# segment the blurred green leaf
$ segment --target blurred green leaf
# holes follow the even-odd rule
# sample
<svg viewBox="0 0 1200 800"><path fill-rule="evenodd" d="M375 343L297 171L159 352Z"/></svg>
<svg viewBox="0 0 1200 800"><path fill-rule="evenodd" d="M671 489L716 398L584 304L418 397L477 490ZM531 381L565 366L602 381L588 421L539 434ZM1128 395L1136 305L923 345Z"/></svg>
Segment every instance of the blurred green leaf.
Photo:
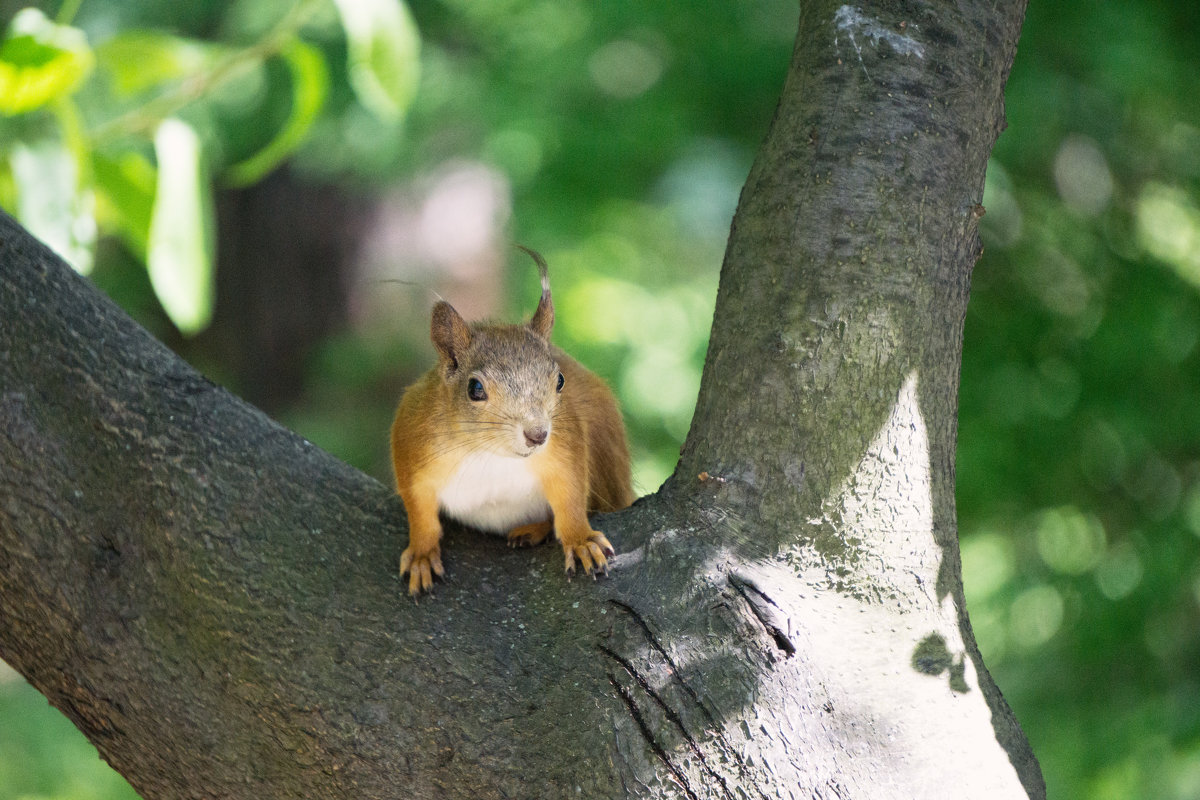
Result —
<svg viewBox="0 0 1200 800"><path fill-rule="evenodd" d="M104 227L115 228L134 254L143 260L147 257L149 232L154 205L156 182L156 170L149 160L139 153L131 152L112 157L97 152L93 162L93 171L97 192L97 217Z"/></svg>
<svg viewBox="0 0 1200 800"><path fill-rule="evenodd" d="M391 120L398 118L411 102L416 91L419 73L419 36L414 22L405 4L396 0L335 0L349 45L348 66L352 87L363 106L382 119Z"/></svg>
<svg viewBox="0 0 1200 800"><path fill-rule="evenodd" d="M99 64L111 77L114 87L119 95L130 96L160 84L193 75L211 64L213 46L162 33L142 30L133 30L117 34L97 49L96 54Z"/></svg>
<svg viewBox="0 0 1200 800"><path fill-rule="evenodd" d="M91 270L96 233L91 190L79 186L79 166L71 149L56 139L42 139L34 142L18 142L12 148L10 158L12 177L17 189L16 216L29 230L78 271L85 274Z"/></svg>
<svg viewBox="0 0 1200 800"><path fill-rule="evenodd" d="M229 168L228 175L233 185L248 185L258 181L273 169L303 142L324 104L329 88L329 73L320 50L298 39L294 39L280 53L290 70L292 86L291 110L287 120L274 139L253 156Z"/></svg>
<svg viewBox="0 0 1200 800"><path fill-rule="evenodd" d="M204 329L211 319L214 300L213 267L214 239L211 189L199 137L191 127L176 118L169 118L159 126L154 140L158 171L157 189L149 228L147 265L152 286L165 311L182 333L192 335Z"/></svg>
<svg viewBox="0 0 1200 800"><path fill-rule="evenodd" d="M27 8L15 14L0 48L0 113L11 116L28 112L73 92L92 70L95 60L84 33L78 29L53 23L39 9Z"/></svg>

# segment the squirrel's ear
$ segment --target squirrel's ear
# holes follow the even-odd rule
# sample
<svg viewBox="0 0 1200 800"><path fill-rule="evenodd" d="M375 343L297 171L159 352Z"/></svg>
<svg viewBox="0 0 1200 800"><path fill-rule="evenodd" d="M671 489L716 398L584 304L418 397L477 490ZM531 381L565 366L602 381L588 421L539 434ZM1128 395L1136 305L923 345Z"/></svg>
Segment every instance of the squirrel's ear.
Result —
<svg viewBox="0 0 1200 800"><path fill-rule="evenodd" d="M527 325L542 338L548 340L554 323L554 312L549 283L547 264L540 254L533 250L520 245L515 245L532 257L538 268L542 290L538 305L533 316Z"/></svg>
<svg viewBox="0 0 1200 800"><path fill-rule="evenodd" d="M433 308L431 326L431 339L441 358L447 361L452 370L457 368L459 357L472 341L472 334L467 324L454 308L447 301L438 301Z"/></svg>

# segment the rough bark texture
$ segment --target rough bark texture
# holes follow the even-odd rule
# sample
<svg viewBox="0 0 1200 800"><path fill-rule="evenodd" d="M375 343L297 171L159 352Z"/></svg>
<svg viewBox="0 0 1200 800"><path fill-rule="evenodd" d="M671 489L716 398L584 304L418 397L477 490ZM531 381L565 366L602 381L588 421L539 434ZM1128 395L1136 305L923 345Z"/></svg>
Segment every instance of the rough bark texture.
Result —
<svg viewBox="0 0 1200 800"><path fill-rule="evenodd" d="M504 797L865 798L1045 796L1037 763L977 654L962 600L953 505L955 412L961 333L986 156L1002 123L1001 95L1024 4L958 3L805 4L792 68L774 124L744 191L727 254L699 407L677 474L662 493L596 522L619 549L608 579L565 581L556 548L510 551L501 540L451 530L444 545L449 579L417 605L408 599L394 569L404 538L403 511L388 489L323 454L183 365L6 217L0 222L0 654L63 710L146 798L500 798Z"/></svg>

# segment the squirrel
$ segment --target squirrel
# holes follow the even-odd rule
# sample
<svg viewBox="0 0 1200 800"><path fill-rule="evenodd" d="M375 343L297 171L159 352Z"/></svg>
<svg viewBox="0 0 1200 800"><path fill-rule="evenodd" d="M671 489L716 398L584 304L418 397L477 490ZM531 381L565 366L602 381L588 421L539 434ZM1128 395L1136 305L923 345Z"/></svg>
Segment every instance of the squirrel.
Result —
<svg viewBox="0 0 1200 800"><path fill-rule="evenodd" d="M549 342L554 316L546 262L536 251L517 245L535 260L541 280L541 296L532 318L525 324L467 323L449 303L441 299L432 310L431 336L439 361L404 392L391 429L391 452L397 489L407 513L410 539L400 558L400 576L409 575L409 593L414 596L432 588L434 576L445 575L440 552L441 515L482 531L506 534L510 545L537 545L553 531L563 546L567 575L574 574L576 559L590 575L607 570L607 558L616 552L604 534L591 528L587 513L621 510L632 502L630 457L623 420L615 397L600 378Z"/></svg>

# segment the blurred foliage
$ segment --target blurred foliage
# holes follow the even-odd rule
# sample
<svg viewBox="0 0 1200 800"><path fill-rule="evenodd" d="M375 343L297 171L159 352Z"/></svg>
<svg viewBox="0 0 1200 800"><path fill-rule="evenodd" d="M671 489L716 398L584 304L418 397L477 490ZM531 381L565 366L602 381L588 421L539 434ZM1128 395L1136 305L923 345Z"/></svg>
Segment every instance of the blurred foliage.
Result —
<svg viewBox="0 0 1200 800"><path fill-rule="evenodd" d="M964 571L971 616L985 659L1028 733L1055 798L1188 798L1200 796L1200 198L1200 105L1194 101L1200 34L1193 7L1181 0L1032 3L1008 89L1008 124L989 169L983 226L986 253L975 270L963 358L958 476ZM420 84L405 114L388 114L372 91L406 99L413 87L374 87L361 65L376 51L348 43L345 32L365 29L345 1L341 24L330 7L298 27L300 51L274 50L247 76L184 112L218 174L250 182L289 151L298 171L370 190L438 173L447 163L481 163L503 176L512 214L507 237L541 250L549 261L560 315L555 340L613 382L627 410L641 491L652 491L672 467L694 403L722 250L736 197L772 113L789 57L796 10L791 2L695 3L687 11L634 2L438 0L412 7L421 38ZM429 363L426 295L416 288L374 288L408 328L352 328L330 338L312 358L306 393L280 418L322 446L387 481L386 431L399 389ZM71 23L98 56L91 65L71 33L51 59L75 59L48 90L71 98L87 131L110 96L96 77L135 82L140 75L104 58L104 42L168 36L189 44L172 55L179 71L213 48L253 48L293 4L86 0ZM99 249L94 279L155 331L164 329L134 229L147 232L153 212L152 125L129 156L96 148L91 167L97 186L130 186L95 204L101 232L115 231L125 246ZM79 737L52 744L29 688L0 682L0 796L124 797L73 781ZM10 167L0 178L0 198L9 207L20 169L39 175L61 207L76 179L55 153L13 153L11 131L2 137ZM1 121L28 143L31 131L59 130L50 139L65 148L75 122L50 104ZM509 318L529 313L538 294L532 268L514 253ZM323 102L295 103L295 85L325 83ZM233 171L266 151L261 167Z"/></svg>
<svg viewBox="0 0 1200 800"><path fill-rule="evenodd" d="M401 181L465 160L478 161L502 173L511 193L512 218L508 238L540 250L549 262L558 314L555 341L615 385L627 412L639 491L652 492L673 469L696 397L723 247L739 190L767 127L787 68L796 21L793 3L781 0L746 6L716 2L698 4L682 17L674 9L629 2L594 4L580 1L480 3L451 0L414 7L422 37L422 83L401 137L388 137L376 121L360 120L365 129L334 144L319 130L298 159L311 174ZM351 386L314 375L307 402L281 414L283 422L388 482L386 434L402 382L379 380L380 376L413 376L429 366L427 299L422 292L391 288L388 298L416 295L409 332L331 340L319 363L343 365L353 352L370 361ZM507 257L516 286L504 319L530 314L537 297L535 271L515 249ZM465 236L451 225L444 235ZM395 350L400 335L408 352Z"/></svg>
<svg viewBox="0 0 1200 800"><path fill-rule="evenodd" d="M974 274L963 359L958 462L960 525L969 609L985 659L1019 717L1043 765L1051 796L1065 798L1194 798L1200 796L1200 257L1200 106L1195 99L1200 31L1193 8L1181 2L1032 3L1007 91L1009 129L1000 139L989 171L983 225L986 252Z"/></svg>
<svg viewBox="0 0 1200 800"><path fill-rule="evenodd" d="M8 800L135 800L138 796L120 776L100 760L96 750L66 717L50 709L43 697L22 681L19 675L0 662L0 796Z"/></svg>
<svg viewBox="0 0 1200 800"><path fill-rule="evenodd" d="M329 81L329 50L349 52L344 72L364 108L391 122L410 104L416 86L418 41L411 19L399 0L279 0L208 7L217 33L203 38L149 27L155 23L154 3L76 2L59 7L55 20L37 6L20 9L6 24L0 57L0 203L81 272L91 272L98 235L117 234L146 265L152 287L165 313L182 333L195 334L211 320L213 301L212 165L232 183L252 183L274 169L305 140L325 105Z"/></svg>

